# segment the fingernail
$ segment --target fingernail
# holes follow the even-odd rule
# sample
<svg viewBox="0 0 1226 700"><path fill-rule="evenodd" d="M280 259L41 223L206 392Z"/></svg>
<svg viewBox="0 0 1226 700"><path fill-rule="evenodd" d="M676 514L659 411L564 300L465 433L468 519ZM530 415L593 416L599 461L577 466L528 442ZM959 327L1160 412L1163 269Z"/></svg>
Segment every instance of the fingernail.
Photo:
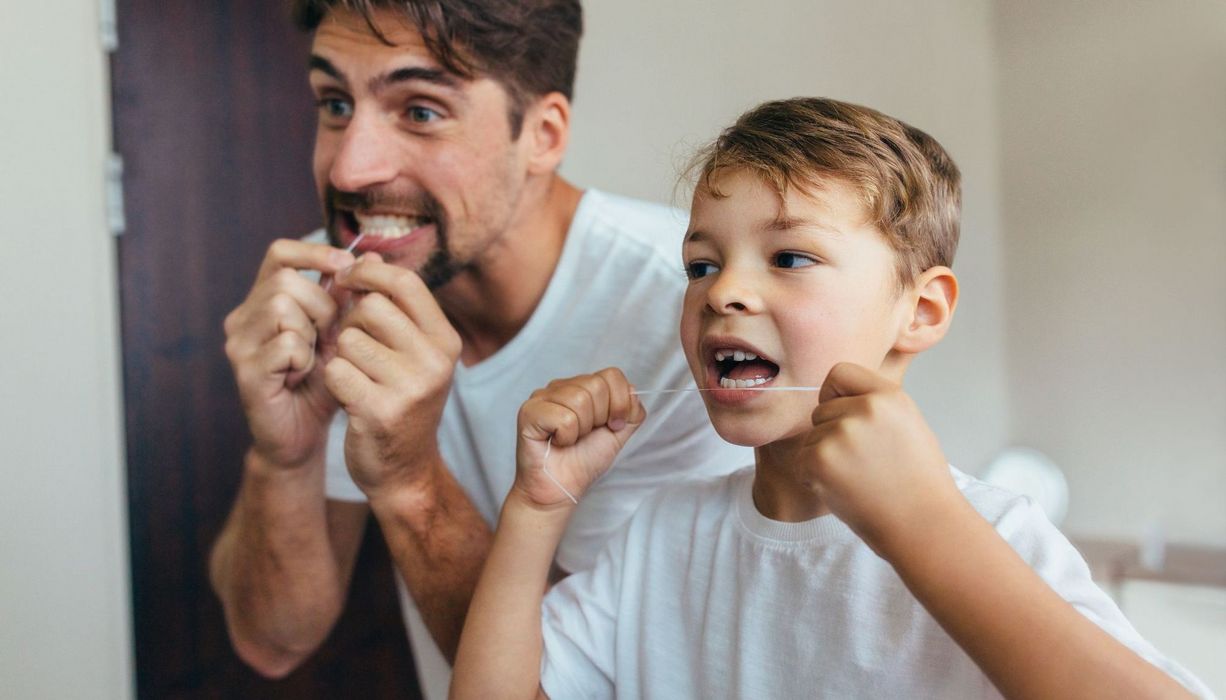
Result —
<svg viewBox="0 0 1226 700"><path fill-rule="evenodd" d="M626 421L623 419L613 419L608 422L608 428L615 432L622 430L626 425Z"/></svg>
<svg viewBox="0 0 1226 700"><path fill-rule="evenodd" d="M351 253L343 250L337 250L330 253L329 261L332 266L337 268L341 268L352 264L354 259Z"/></svg>

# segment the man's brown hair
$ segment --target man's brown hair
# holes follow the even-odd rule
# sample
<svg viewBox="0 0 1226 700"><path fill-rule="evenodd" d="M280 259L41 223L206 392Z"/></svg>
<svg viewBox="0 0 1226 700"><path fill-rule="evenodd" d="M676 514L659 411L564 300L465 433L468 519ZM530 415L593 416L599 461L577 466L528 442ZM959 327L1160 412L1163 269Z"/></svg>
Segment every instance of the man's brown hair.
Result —
<svg viewBox="0 0 1226 700"><path fill-rule="evenodd" d="M898 256L899 283L906 284L927 268L953 263L959 237L961 196L959 168L934 138L911 126L870 108L825 98L797 98L764 103L741 116L734 125L724 130L716 141L699 154L692 169L698 171L697 186L701 193L716 197L725 197L718 189L719 172L744 168L761 176L783 199L790 186L808 194L821 188L823 178L840 178L855 187L872 222L885 236Z"/></svg>
<svg viewBox="0 0 1226 700"><path fill-rule="evenodd" d="M579 0L292 0L294 22L305 31L314 31L331 11L351 12L361 17L380 40L390 44L375 22L377 12L384 9L399 12L415 27L430 52L445 69L464 78L487 76L499 82L509 93L511 104L510 117L512 136L518 139L524 113L531 99L556 91L572 100L579 41L582 34L582 11Z"/></svg>

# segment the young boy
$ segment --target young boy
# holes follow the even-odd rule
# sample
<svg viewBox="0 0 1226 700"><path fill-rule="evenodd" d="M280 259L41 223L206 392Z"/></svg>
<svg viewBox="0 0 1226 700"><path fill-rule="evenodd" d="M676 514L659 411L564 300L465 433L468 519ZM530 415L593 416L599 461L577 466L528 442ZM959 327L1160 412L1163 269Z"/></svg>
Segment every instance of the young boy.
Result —
<svg viewBox="0 0 1226 700"><path fill-rule="evenodd" d="M589 571L573 575L545 594L554 551L576 499L603 473L646 415L633 389L618 369L554 382L526 402L520 411L516 482L504 504L495 541L468 615L452 685L452 697L860 698L1085 697L1188 697L1182 684L1208 697L1209 690L1142 640L1106 595L1094 585L1080 556L1032 503L952 470L919 411L900 386L910 360L946 335L959 296L952 261L959 231L959 170L933 138L871 109L824 99L797 99L761 105L724 132L702 159L683 256L689 279L681 320L681 342L716 429L728 442L755 447L756 466L719 479L678 484L649 497Z"/></svg>

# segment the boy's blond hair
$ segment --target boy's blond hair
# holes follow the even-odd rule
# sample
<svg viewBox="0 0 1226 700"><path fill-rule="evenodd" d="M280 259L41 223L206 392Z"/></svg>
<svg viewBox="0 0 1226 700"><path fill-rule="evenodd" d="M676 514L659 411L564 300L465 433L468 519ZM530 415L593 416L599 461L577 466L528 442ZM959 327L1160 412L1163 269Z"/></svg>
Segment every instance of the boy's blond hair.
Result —
<svg viewBox="0 0 1226 700"><path fill-rule="evenodd" d="M717 189L719 172L745 168L761 176L783 198L790 186L808 194L821 187L823 178L839 178L851 184L861 195L865 210L897 254L899 282L905 284L930 267L952 264L959 238L961 197L959 169L937 141L924 132L870 108L825 98L796 98L763 103L742 116L697 156L691 172L697 171L697 187L700 192L717 198L726 196Z"/></svg>

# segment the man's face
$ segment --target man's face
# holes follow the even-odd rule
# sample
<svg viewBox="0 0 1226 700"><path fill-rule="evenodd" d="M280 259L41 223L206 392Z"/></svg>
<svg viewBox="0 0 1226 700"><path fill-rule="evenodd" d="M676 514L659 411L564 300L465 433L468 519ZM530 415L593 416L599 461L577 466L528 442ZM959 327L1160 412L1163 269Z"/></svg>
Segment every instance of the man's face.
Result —
<svg viewBox="0 0 1226 700"><path fill-rule="evenodd" d="M355 252L377 251L388 262L419 271L431 287L442 286L457 273L481 262L481 257L510 225L527 173L520 141L511 140L508 93L488 77L466 80L443 69L426 48L418 32L398 16L387 12L377 15L377 25L394 46L383 44L356 14L332 11L315 32L309 79L318 104L319 117L314 154L314 173L332 244L345 247L364 234Z"/></svg>
<svg viewBox="0 0 1226 700"><path fill-rule="evenodd" d="M810 417L817 404L817 392L745 391L752 387L820 387L833 365L849 361L877 370L894 345L906 318L906 304L896 287L895 254L883 235L868 221L856 190L838 179L826 179L812 197L790 187L784 209L776 192L756 175L739 169L719 175L717 186L727 197L716 198L701 190L696 193L683 254L690 281L684 299L680 332L683 348L699 388L711 389L703 394L712 421L719 435L736 444L758 446L804 433L811 427Z"/></svg>

